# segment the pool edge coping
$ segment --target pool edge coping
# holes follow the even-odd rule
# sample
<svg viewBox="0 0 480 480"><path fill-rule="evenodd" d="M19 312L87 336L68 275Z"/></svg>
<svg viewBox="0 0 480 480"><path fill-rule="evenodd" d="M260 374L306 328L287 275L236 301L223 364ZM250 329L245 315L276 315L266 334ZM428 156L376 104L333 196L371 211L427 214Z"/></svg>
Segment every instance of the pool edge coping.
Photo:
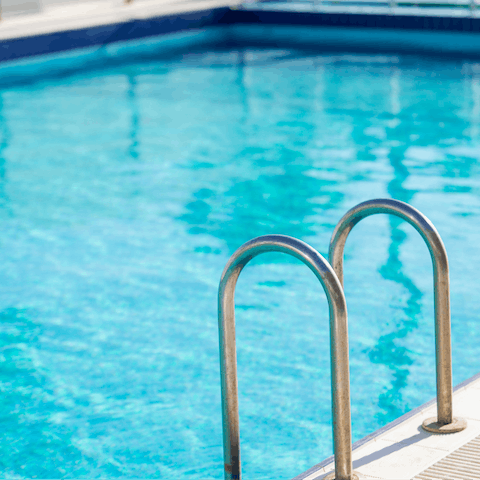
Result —
<svg viewBox="0 0 480 480"><path fill-rule="evenodd" d="M352 452L365 445L380 436L405 422L415 416L421 413L426 409L432 406L436 401L436 396L434 398L408 412L370 434L355 442L352 446ZM304 472L292 478L291 480L303 480L315 473L323 474L320 470L334 462L334 454L319 463L313 466ZM466 387L480 378L480 372L476 374L460 383L453 388L454 393Z"/></svg>

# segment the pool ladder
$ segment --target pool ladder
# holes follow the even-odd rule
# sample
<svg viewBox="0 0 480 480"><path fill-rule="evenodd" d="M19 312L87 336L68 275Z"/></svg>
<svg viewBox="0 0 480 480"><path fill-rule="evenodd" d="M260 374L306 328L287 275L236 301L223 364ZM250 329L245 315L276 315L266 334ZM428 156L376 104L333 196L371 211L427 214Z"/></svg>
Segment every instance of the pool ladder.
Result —
<svg viewBox="0 0 480 480"><path fill-rule="evenodd" d="M348 334L346 299L343 290L343 251L348 236L353 227L365 217L380 213L392 214L410 223L420 234L426 243L432 258L434 278L435 334L436 357L437 417L426 419L421 425L426 431L438 433L454 433L466 428L466 420L453 417L452 408L452 385L449 276L448 260L445 248L440 236L432 223L420 212L406 203L390 199L376 199L361 203L347 212L338 223L333 233L329 250L329 263L312 247L297 239L282 235L269 235L258 237L242 245L230 258L221 277L218 300L224 458L225 480L241 480L239 418L234 299L236 283L241 271L252 258L267 252L283 252L298 258L311 269L321 283L327 297L329 309L333 433L335 471L324 480L356 480L362 478L360 474L352 470L352 456Z"/></svg>

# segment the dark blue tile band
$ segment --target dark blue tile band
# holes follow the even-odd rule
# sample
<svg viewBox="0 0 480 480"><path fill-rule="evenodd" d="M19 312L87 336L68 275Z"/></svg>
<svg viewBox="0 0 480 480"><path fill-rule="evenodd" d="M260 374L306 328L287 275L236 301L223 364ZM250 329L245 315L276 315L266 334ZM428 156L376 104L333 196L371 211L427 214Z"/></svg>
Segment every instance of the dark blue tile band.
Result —
<svg viewBox="0 0 480 480"><path fill-rule="evenodd" d="M314 43L317 49L339 50L347 48L357 51L375 51L380 44L383 51L406 53L435 54L435 47L423 48L413 37L410 43L404 40L397 45L392 40L389 45L376 41L359 42L354 33L363 29L405 32L434 32L475 34L474 43L477 44L476 35L480 30L480 18L422 17L399 15L336 13L332 14L320 13L286 12L255 10L232 10L228 8L220 8L203 11L159 17L142 20L133 20L122 23L0 41L0 62L49 53L54 53L88 47L105 45L119 41L131 40L214 26L277 26L338 27L351 32L353 40L348 42L347 33L342 33L345 41L329 40ZM279 37L270 37L266 36L262 39L259 35L249 38L244 35L238 35L234 33L217 47L280 46L288 46L288 39L279 40ZM480 49L475 46L463 50L461 44L454 52L442 50L440 41L437 55L459 56L464 53L466 57L480 57ZM301 47L298 40L292 38L292 47ZM307 43L303 47L308 48L315 46Z"/></svg>
<svg viewBox="0 0 480 480"><path fill-rule="evenodd" d="M131 40L146 37L153 36L219 24L228 9L223 8L212 10L140 20L135 20L122 23L47 34L0 41L0 61L13 60L25 57L74 49L106 44L123 40Z"/></svg>
<svg viewBox="0 0 480 480"><path fill-rule="evenodd" d="M287 12L257 10L251 11L230 10L221 18L220 22L228 24L248 24L281 25L326 26L372 28L397 29L428 30L458 32L480 32L480 18L461 18L420 16L373 14L331 13Z"/></svg>

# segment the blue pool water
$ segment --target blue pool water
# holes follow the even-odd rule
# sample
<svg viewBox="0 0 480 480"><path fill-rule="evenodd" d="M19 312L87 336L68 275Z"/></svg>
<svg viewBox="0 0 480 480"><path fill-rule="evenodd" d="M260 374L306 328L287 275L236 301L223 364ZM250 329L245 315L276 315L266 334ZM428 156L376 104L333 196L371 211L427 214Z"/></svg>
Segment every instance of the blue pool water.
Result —
<svg viewBox="0 0 480 480"><path fill-rule="evenodd" d="M306 241L326 255L332 230L344 212L359 202L373 197L390 197L411 203L433 220L446 245L451 265L453 363L455 384L479 372L478 275L480 252L480 65L392 55L327 54L290 50L238 49L208 50L160 60L131 61L7 86L0 91L0 292L1 412L0 457L2 478L104 478L221 479L223 475L216 294L220 275L230 255L247 239L270 232L291 235ZM289 479L332 453L327 304L321 287L311 272L299 262L271 253L255 260L243 271L237 286L237 330L243 472L247 479ZM353 429L355 441L434 396L433 293L429 252L413 228L387 216L369 217L353 230L346 247L345 286L349 312Z"/></svg>

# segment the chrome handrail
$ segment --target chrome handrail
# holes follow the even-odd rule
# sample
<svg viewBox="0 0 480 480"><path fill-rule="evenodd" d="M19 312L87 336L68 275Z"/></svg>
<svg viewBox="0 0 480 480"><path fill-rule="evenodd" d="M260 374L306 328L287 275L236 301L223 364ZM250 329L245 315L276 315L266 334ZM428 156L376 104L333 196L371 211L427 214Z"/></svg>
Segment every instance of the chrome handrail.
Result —
<svg viewBox="0 0 480 480"><path fill-rule="evenodd" d="M362 14L371 15L379 14L398 15L412 15L412 7L414 10L413 15L418 16L449 16L449 12L455 12L451 17L460 17L464 18L476 16L476 5L475 0L440 0L409 0L401 3L396 0L372 0L368 1L360 0L329 0L325 1L317 0L301 0L298 4L297 11L305 11L305 5L311 5L311 11L315 13L329 13L332 6L338 9L345 8L344 13L358 13L358 9L359 3L366 5L362 9ZM272 2L269 0L242 0L239 9L258 8L265 10L272 10L278 11L281 4L293 3L289 0L276 0L273 4L273 8L269 6ZM287 11L291 12L293 8L289 7Z"/></svg>
<svg viewBox="0 0 480 480"><path fill-rule="evenodd" d="M268 252L281 252L289 254L299 259L309 267L320 281L326 294L329 306L332 398L333 435L335 461L335 480L353 480L359 477L352 469L351 421L350 404L349 361L346 300L340 282L329 264L315 249L303 242L291 237L280 235L266 235L251 240L240 247L230 258L224 270L220 281L218 302L219 320L220 354L222 401L224 459L225 480L241 480L239 417L235 325L235 312L234 297L236 283L240 273L247 263L257 255Z"/></svg>
<svg viewBox="0 0 480 480"><path fill-rule="evenodd" d="M401 218L411 224L420 234L427 244L432 259L434 275L434 300L435 322L437 409L437 418L431 418L424 421L422 426L425 430L438 433L452 433L463 430L466 426L466 422L462 419L453 417L452 408L452 368L451 345L450 306L449 279L449 270L447 254L442 239L431 221L415 208L401 201L390 199L376 199L361 203L348 211L337 224L331 239L329 251L329 260L343 288L343 259L344 247L348 236L353 227L362 219L371 215L381 213L391 214Z"/></svg>

